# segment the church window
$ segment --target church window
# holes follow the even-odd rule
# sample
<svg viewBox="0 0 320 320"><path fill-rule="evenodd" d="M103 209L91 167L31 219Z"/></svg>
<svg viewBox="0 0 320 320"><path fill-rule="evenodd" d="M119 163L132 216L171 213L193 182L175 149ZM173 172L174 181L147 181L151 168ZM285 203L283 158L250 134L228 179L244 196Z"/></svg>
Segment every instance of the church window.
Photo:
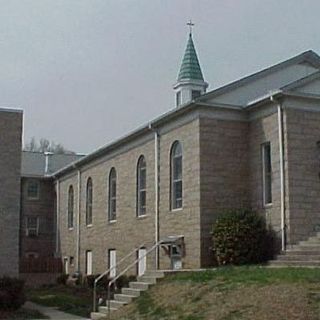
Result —
<svg viewBox="0 0 320 320"><path fill-rule="evenodd" d="M146 162L144 156L141 156L138 161L137 170L137 216L142 216L146 214Z"/></svg>
<svg viewBox="0 0 320 320"><path fill-rule="evenodd" d="M171 189L171 208L172 210L182 208L183 196L182 187L183 189L182 168L182 148L180 142L176 141L172 146L171 151L171 181L170 185Z"/></svg>
<svg viewBox="0 0 320 320"><path fill-rule="evenodd" d="M90 178L89 177L87 181L86 196L86 225L92 225L92 216L93 198L93 188L92 179Z"/></svg>
<svg viewBox="0 0 320 320"><path fill-rule="evenodd" d="M117 217L116 216L116 209L117 185L117 177L115 168L112 168L110 172L109 179L109 201L108 216L108 220L111 221L115 221Z"/></svg>
<svg viewBox="0 0 320 320"><path fill-rule="evenodd" d="M271 154L271 147L269 141L268 143L264 143L262 146L262 168L263 188L263 199L264 205L268 205L272 203L272 175Z"/></svg>
<svg viewBox="0 0 320 320"><path fill-rule="evenodd" d="M69 188L68 195L68 229L73 228L74 224L74 192L72 184Z"/></svg>

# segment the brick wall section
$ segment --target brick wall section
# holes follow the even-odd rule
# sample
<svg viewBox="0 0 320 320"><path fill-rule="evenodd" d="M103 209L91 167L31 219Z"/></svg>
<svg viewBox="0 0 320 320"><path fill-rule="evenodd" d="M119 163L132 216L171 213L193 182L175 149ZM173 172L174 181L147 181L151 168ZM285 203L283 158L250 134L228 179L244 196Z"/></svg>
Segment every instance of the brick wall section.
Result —
<svg viewBox="0 0 320 320"><path fill-rule="evenodd" d="M319 176L320 168L320 148L316 145L320 138L320 114L316 112L301 111L290 109L285 110L286 116L287 151L289 164L288 169L288 174L289 180L288 184L289 194L289 213L290 221L288 233L292 243L305 239L313 233L316 229L320 227L320 216L319 212L320 206L320 180Z"/></svg>
<svg viewBox="0 0 320 320"><path fill-rule="evenodd" d="M54 206L55 196L54 185L52 179L38 179L39 183L39 199L28 199L27 194L27 186L30 178L22 178L21 183L21 223L20 228L21 230L20 235L21 239L20 256L25 257L28 252L32 252L36 253L41 257L53 256L55 251L55 223L54 219L55 217ZM37 237L30 237L26 235L26 220L28 216L37 217L39 218L39 233Z"/></svg>
<svg viewBox="0 0 320 320"><path fill-rule="evenodd" d="M225 210L244 207L248 207L249 203L248 168L248 145L247 141L248 127L248 123L244 122L228 121L204 118L200 119L200 132L201 168L200 172L201 188L201 262L202 266L209 266L213 264L212 237L210 233L212 230L212 226L218 214L222 214Z"/></svg>
<svg viewBox="0 0 320 320"><path fill-rule="evenodd" d="M85 250L93 250L93 273L102 273L107 267L107 255L108 249L117 249L117 261L141 244L145 244L146 248L151 248L155 241L155 200L154 177L154 142L153 136L151 132L149 141L110 159L100 159L89 166L81 169L81 217L80 230L81 234L80 251L80 271L85 272ZM171 131L161 133L160 144L160 209L159 216L160 224L159 237L161 238L171 235L185 235L187 254L183 262L185 268L200 267L200 242L199 205L200 201L199 186L199 124L198 119ZM72 184L75 192L75 205L77 202L77 176L75 174L63 178L60 183L60 220L61 256L76 256L76 227L72 230L67 229L67 202L68 188ZM183 150L183 188L184 200L183 209L171 212L169 208L170 150L172 145L177 139L181 142ZM147 167L147 215L142 218L136 218L136 165L141 154L145 156ZM117 169L117 222L109 223L107 219L108 201L108 178L112 166ZM90 176L93 182L93 224L90 228L85 225L85 211L86 183ZM170 268L170 261L161 251L160 257L161 267ZM155 269L154 254L148 258L148 268ZM76 271L76 266L70 268L71 273ZM135 273L137 268L132 268L131 273ZM75 217L77 213L76 204L75 206Z"/></svg>
<svg viewBox="0 0 320 320"><path fill-rule="evenodd" d="M0 206L0 276L4 274L12 276L18 276L19 235L20 194L20 179L21 157L22 120L23 114L19 112L12 112L0 111L0 134L1 138L0 145L0 177L1 181L0 188L0 193L1 197Z"/></svg>

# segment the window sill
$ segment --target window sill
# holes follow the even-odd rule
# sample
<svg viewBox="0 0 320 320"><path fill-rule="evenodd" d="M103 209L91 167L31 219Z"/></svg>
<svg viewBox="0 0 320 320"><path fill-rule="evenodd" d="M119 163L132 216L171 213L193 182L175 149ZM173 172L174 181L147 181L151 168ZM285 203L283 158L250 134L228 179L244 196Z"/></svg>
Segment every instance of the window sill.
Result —
<svg viewBox="0 0 320 320"><path fill-rule="evenodd" d="M183 210L182 206L181 208L171 209L171 211L172 213L182 211Z"/></svg>
<svg viewBox="0 0 320 320"><path fill-rule="evenodd" d="M90 224L85 226L88 228L92 228L93 226L93 224Z"/></svg>
<svg viewBox="0 0 320 320"><path fill-rule="evenodd" d="M112 220L108 221L108 224L114 224L118 221L116 220Z"/></svg>
<svg viewBox="0 0 320 320"><path fill-rule="evenodd" d="M268 209L272 207L273 205L273 203L267 203L269 204L264 204L263 208L264 207L266 209Z"/></svg>
<svg viewBox="0 0 320 320"><path fill-rule="evenodd" d="M73 227L69 227L68 229L69 231L73 231L74 228Z"/></svg>
<svg viewBox="0 0 320 320"><path fill-rule="evenodd" d="M144 219L150 216L149 214L146 214L137 216L136 217L138 220L143 219Z"/></svg>

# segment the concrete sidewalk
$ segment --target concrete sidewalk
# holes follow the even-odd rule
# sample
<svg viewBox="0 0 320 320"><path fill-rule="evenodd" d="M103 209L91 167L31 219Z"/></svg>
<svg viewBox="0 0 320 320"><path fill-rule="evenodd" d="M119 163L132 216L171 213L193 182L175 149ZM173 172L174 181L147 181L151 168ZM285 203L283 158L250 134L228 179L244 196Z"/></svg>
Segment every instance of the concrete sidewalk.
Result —
<svg viewBox="0 0 320 320"><path fill-rule="evenodd" d="M24 307L30 309L37 310L51 319L58 320L65 320L63 319L70 320L86 320L89 318L85 318L74 315L57 310L55 307L48 307L36 304L32 302L27 301L24 305Z"/></svg>

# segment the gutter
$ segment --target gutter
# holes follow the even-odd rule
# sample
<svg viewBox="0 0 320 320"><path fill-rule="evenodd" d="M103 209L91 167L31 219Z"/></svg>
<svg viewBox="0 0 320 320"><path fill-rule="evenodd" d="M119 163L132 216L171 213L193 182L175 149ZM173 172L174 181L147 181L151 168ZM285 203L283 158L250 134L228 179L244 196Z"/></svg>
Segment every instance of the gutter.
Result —
<svg viewBox="0 0 320 320"><path fill-rule="evenodd" d="M281 214L281 243L282 251L286 251L286 225L285 220L286 222L285 209L285 183L284 160L284 148L283 125L283 108L281 102L277 100L276 99L272 94L270 97L270 101L276 104L277 105L278 121L278 132L279 146L280 168L280 180Z"/></svg>

